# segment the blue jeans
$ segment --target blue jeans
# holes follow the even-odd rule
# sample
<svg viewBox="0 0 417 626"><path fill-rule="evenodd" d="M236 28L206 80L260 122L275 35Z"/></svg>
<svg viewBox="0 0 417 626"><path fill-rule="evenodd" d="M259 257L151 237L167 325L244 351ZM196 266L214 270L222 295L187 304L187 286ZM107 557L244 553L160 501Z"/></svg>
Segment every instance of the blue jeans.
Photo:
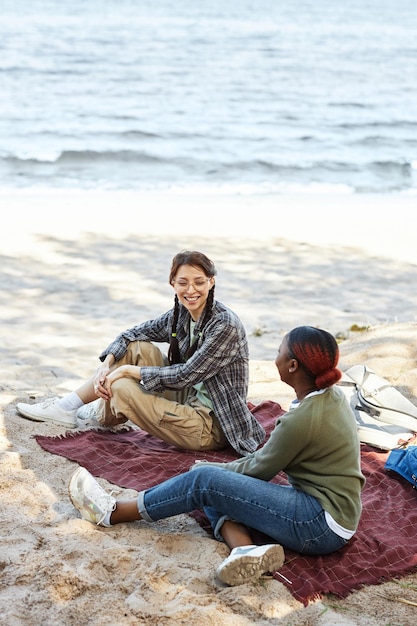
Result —
<svg viewBox="0 0 417 626"><path fill-rule="evenodd" d="M316 498L287 485L279 485L214 466L206 466L202 465L153 487L138 494L138 509L143 519L150 522L193 511L202 508L209 519L217 539L222 540L220 530L225 520L230 519L261 532L282 545L297 552L310 555L321 555L331 553L345 545L348 541L333 532L327 525L324 510Z"/></svg>

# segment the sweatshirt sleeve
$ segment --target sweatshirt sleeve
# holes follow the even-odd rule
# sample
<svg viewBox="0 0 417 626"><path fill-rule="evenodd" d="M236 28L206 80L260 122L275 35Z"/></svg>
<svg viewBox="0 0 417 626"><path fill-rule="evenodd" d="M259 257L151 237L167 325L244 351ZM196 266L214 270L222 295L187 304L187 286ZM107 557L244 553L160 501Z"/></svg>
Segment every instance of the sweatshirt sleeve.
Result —
<svg viewBox="0 0 417 626"><path fill-rule="evenodd" d="M254 477L267 481L271 479L288 466L306 444L309 435L304 432L302 436L299 436L300 425L295 414L296 409L279 418L270 437L263 447L252 453L236 460L225 463L206 463L218 466L228 470Z"/></svg>

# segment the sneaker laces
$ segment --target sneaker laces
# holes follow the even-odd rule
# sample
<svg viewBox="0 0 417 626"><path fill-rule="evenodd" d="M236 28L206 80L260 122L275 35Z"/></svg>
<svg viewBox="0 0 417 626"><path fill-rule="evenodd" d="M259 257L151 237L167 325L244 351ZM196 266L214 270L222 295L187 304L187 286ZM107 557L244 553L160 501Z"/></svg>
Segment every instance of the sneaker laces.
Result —
<svg viewBox="0 0 417 626"><path fill-rule="evenodd" d="M51 406L53 404L58 403L59 399L58 397L52 397L54 398L49 398L45 400L41 403L41 408L47 408Z"/></svg>
<svg viewBox="0 0 417 626"><path fill-rule="evenodd" d="M79 408L77 412L77 416L80 420L87 421L96 421L97 419L96 401L92 402L84 405Z"/></svg>

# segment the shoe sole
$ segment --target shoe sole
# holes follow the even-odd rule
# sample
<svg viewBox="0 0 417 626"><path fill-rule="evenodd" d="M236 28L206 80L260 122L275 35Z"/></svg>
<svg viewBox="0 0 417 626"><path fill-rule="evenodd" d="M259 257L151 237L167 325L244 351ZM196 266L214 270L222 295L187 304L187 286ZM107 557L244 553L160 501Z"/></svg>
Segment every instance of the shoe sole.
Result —
<svg viewBox="0 0 417 626"><path fill-rule="evenodd" d="M76 483L78 479L80 473L84 471L83 467L80 466L73 474L69 482L68 487L68 493L70 500L74 507L78 510L78 506L75 501L71 493L72 485Z"/></svg>
<svg viewBox="0 0 417 626"><path fill-rule="evenodd" d="M71 429L77 427L77 423L60 421L60 420L52 418L46 418L34 415L24 411L25 410L18 407L20 406L16 406L17 412L23 417L32 421L38 422L51 423Z"/></svg>
<svg viewBox="0 0 417 626"><path fill-rule="evenodd" d="M264 574L268 572L272 573L283 565L285 558L283 547L277 544L270 547L263 555L259 556L243 555L239 558L220 568L216 573L220 581L230 586L235 586L258 579Z"/></svg>

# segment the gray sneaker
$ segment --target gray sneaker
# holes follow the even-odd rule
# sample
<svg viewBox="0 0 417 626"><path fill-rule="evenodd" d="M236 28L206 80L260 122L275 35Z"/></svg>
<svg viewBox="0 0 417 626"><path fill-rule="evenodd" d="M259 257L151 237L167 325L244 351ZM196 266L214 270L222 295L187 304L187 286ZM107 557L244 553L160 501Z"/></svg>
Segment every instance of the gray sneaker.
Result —
<svg viewBox="0 0 417 626"><path fill-rule="evenodd" d="M107 514L115 510L116 506L116 501L114 497L103 489L92 475L83 467L79 467L74 473L69 483L68 490L70 499L75 508L80 512L82 519L89 521L97 525L109 526L103 522Z"/></svg>
<svg viewBox="0 0 417 626"><path fill-rule="evenodd" d="M77 428L77 421L76 410L70 411L66 411L60 408L58 404L60 397L54 397L39 403L33 404L21 403L17 403L16 408L19 414L24 417L31 420L41 422L47 422L70 428Z"/></svg>
<svg viewBox="0 0 417 626"><path fill-rule="evenodd" d="M80 428L96 427L99 425L98 418L98 406L99 400L82 405L78 410L76 414L79 424Z"/></svg>
<svg viewBox="0 0 417 626"><path fill-rule="evenodd" d="M78 427L82 430L93 428L96 429L107 429L116 432L126 430L126 426L127 418L123 417L115 417L111 415L105 416L104 405L103 401L99 399L83 405L77 410Z"/></svg>
<svg viewBox="0 0 417 626"><path fill-rule="evenodd" d="M283 565L285 558L282 546L278 544L268 544L259 546L247 546L237 547L232 550L230 554L220 565L217 569L216 574L220 581L231 586L238 585L258 579L264 574L268 572L272 573Z"/></svg>

